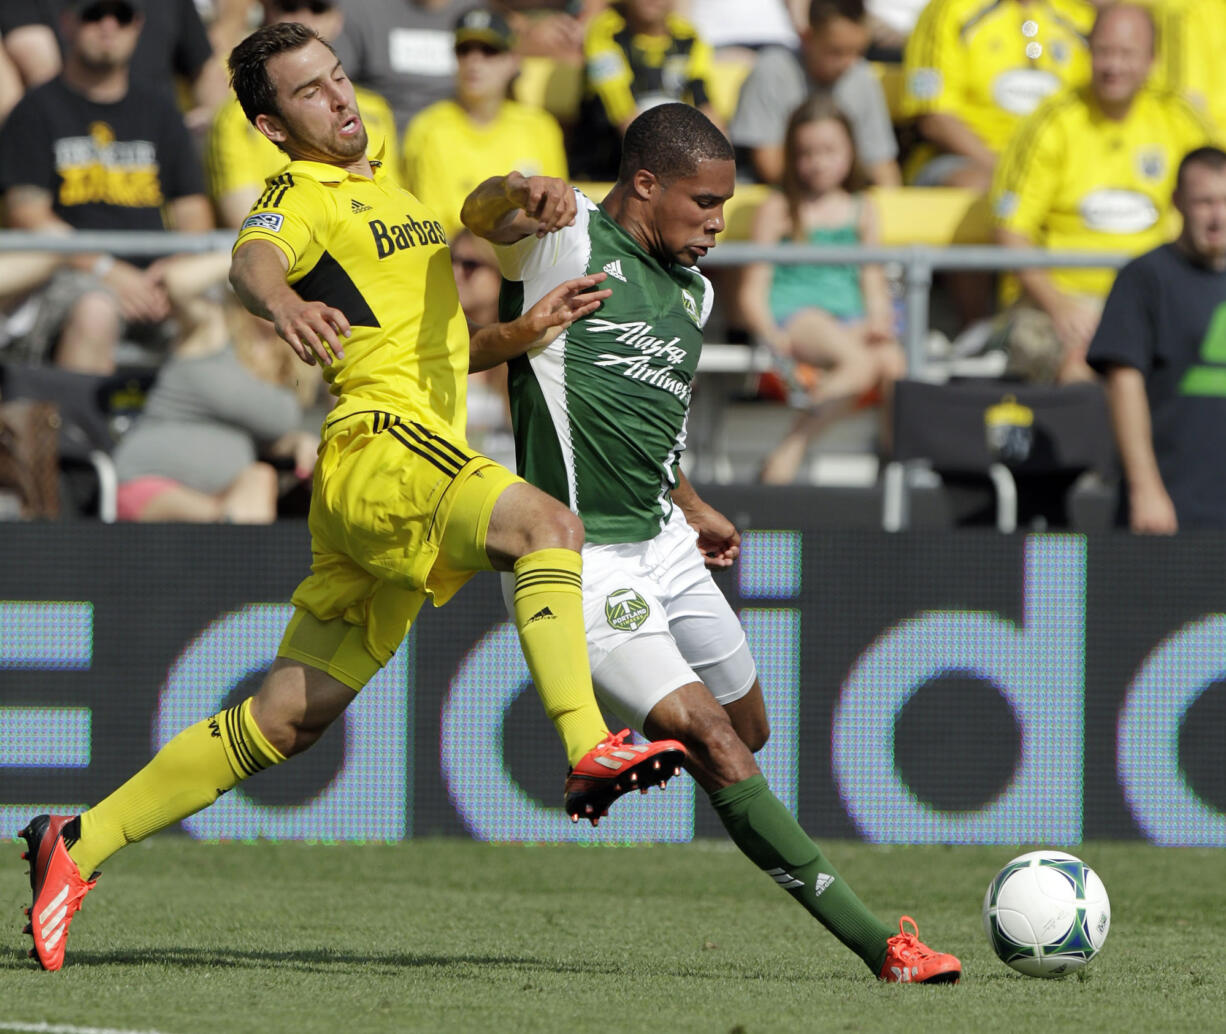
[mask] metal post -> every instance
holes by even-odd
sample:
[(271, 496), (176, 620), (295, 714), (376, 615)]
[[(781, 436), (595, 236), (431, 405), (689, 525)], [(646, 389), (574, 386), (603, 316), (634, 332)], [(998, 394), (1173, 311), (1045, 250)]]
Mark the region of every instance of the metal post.
[(904, 343), (908, 375), (912, 377), (919, 376), (924, 368), (925, 360), (924, 345), (929, 329), (930, 294), (933, 275), (931, 250), (922, 246), (910, 247), (905, 258), (903, 275), (905, 316)]

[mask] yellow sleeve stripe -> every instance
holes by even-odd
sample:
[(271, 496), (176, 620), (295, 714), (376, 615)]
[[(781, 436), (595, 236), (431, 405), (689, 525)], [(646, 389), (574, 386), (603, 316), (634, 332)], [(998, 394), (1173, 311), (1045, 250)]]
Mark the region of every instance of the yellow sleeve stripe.
[(297, 254), (289, 243), (272, 232), (261, 230), (257, 228), (250, 228), (242, 231), (234, 246), (233, 251), (235, 252), (243, 245), (254, 239), (264, 240), (277, 246), (286, 256), (289, 262), (289, 269), (293, 269), (298, 260)]

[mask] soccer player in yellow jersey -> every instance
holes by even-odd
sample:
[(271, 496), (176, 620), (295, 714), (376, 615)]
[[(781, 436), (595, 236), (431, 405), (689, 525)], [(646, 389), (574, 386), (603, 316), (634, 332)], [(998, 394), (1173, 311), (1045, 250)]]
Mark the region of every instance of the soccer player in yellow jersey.
[[(1184, 99), (1145, 87), (1154, 54), (1154, 31), (1150, 11), (1136, 5), (1116, 4), (1101, 11), (1091, 35), (1092, 76), (1088, 85), (1051, 98), (1023, 123), (1002, 157), (992, 189), (998, 241), (1006, 246), (1117, 252), (1131, 257), (1165, 241), (1175, 173), (1183, 154), (1211, 140), (1211, 125)], [(1049, 354), (1056, 378), (1065, 381), (1091, 377), (1084, 357), (1114, 275), (1111, 270), (1033, 268), (1017, 273), (1037, 340), (1050, 339), (1037, 350)]]
[[(219, 225), (238, 228), (263, 190), (267, 179), (284, 169), (289, 157), (250, 123), (237, 99), (232, 96), (218, 110), (208, 134), (205, 157), (209, 194), (216, 208)], [(395, 120), (389, 105), (378, 93), (354, 84), (355, 97), (369, 140), (369, 152), (375, 155), (383, 154), (388, 173), (397, 181), (402, 181), (398, 164), (398, 147)], [(307, 25), (326, 40), (336, 39), (343, 26), (343, 13), (335, 0), (271, 0), (262, 0), (265, 24), (292, 21)]]
[(480, 182), (511, 167), (524, 174), (566, 178), (567, 167), (561, 129), (553, 116), (544, 110), (509, 99), (506, 93), (519, 68), (509, 25), (498, 14), (476, 8), (460, 16), (455, 27), (456, 89), (454, 98), (433, 104), (414, 117), (406, 130), (404, 146), (405, 184), (411, 192), (437, 213), (450, 240), (461, 227), (460, 212), (465, 198)]
[[(256, 695), (175, 736), (145, 767), (101, 803), (78, 816), (37, 815), (23, 831), (31, 864), (33, 953), (45, 969), (61, 968), (69, 923), (95, 879), (82, 877), (114, 852), (198, 811), (245, 778), (310, 747), (396, 651), (427, 598), (441, 606), (476, 570), (514, 571), (514, 614), (528, 666), (573, 767), (564, 794), (568, 814), (596, 821), (612, 799), (678, 773), (686, 751), (676, 740), (641, 745), (607, 733), (593, 694), (586, 647), (581, 582), (582, 523), (567, 507), (469, 448), (463, 437), (469, 340), (441, 227), (431, 212), (371, 163), (352, 87), (330, 47), (306, 26), (292, 23), (262, 27), (235, 48), (230, 59), (233, 86), (250, 119), (293, 159), (285, 172), (273, 178), (238, 234), (230, 279), (247, 308), (269, 319), (301, 358), (321, 363), (338, 401), (323, 428), (310, 517), (314, 566), (293, 596), (295, 610), (273, 664)], [(583, 276), (558, 286), (528, 317), (477, 332), (523, 344), (594, 310), (607, 292), (584, 292), (604, 277)], [(574, 221), (575, 197), (563, 184), (515, 175), (507, 183), (507, 202), (527, 213), (542, 236)]]
[(911, 161), (910, 180), (918, 185), (948, 185), (987, 190), (997, 158), (1018, 125), (1044, 99), (1062, 87), (1080, 83), (1089, 73), (1087, 37), (1094, 9), (1080, 0), (934, 0), (924, 9), (905, 48), (905, 112), (916, 119), (919, 132), (926, 142)]

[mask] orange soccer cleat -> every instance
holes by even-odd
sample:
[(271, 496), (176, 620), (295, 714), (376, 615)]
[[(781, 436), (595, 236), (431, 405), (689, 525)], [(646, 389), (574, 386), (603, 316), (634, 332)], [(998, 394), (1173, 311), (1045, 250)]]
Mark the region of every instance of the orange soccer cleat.
[(34, 948), (30, 953), (46, 971), (59, 970), (63, 965), (69, 926), (84, 897), (95, 885), (99, 873), (94, 873), (88, 881), (82, 879), (79, 870), (68, 854), (64, 828), (74, 821), (74, 816), (40, 815), (33, 818), (20, 834), (27, 841), (28, 849), (21, 857), (29, 861), (32, 892), (32, 907), (24, 911), (31, 918), (24, 931), (33, 936)]
[[(878, 978), (886, 982), (935, 983), (957, 983), (961, 975), (961, 963), (954, 955), (934, 951), (918, 940), (918, 924), (909, 916), (902, 916), (899, 922), (899, 934), (889, 938), (886, 958)], [(905, 924), (910, 924), (912, 932), (906, 932)]]
[(686, 755), (685, 747), (678, 741), (669, 739), (642, 744), (626, 742), (631, 730), (625, 729), (618, 734), (609, 736), (581, 758), (567, 776), (564, 789), (564, 807), (573, 822), (586, 817), (595, 827), (613, 801), (624, 794), (637, 789), (646, 794), (649, 784), (657, 784), (663, 789), (668, 779), (679, 774)]

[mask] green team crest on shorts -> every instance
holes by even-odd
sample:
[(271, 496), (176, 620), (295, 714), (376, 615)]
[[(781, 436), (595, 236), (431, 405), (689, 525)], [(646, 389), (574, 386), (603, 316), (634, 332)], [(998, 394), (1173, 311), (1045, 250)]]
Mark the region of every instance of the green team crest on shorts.
[(635, 631), (645, 622), (650, 612), (649, 606), (638, 592), (628, 588), (614, 591), (605, 600), (605, 614), (610, 626), (619, 631)]

